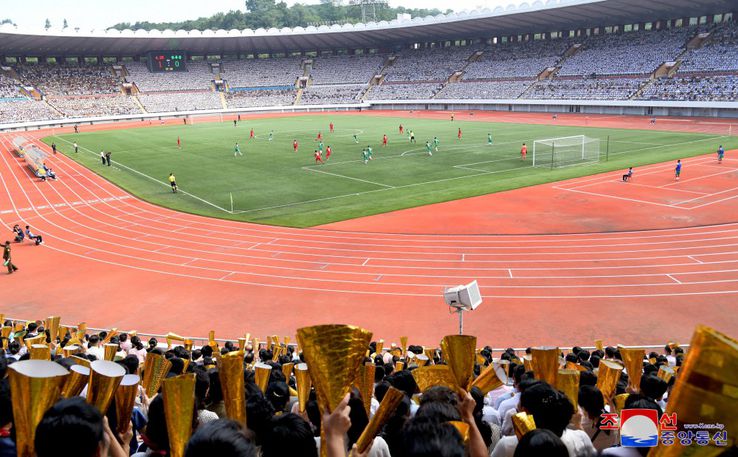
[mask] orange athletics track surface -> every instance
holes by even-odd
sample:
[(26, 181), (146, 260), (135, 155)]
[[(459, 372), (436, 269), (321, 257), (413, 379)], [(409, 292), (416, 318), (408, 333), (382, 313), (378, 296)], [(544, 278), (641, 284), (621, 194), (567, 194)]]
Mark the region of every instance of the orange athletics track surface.
[[(45, 238), (43, 246), (13, 245), (14, 261), (21, 270), (12, 276), (0, 272), (0, 311), (11, 317), (26, 318), (58, 314), (66, 324), (86, 320), (91, 327), (115, 327), (153, 333), (174, 332), (201, 337), (214, 328), (217, 337), (234, 339), (246, 333), (292, 335), (299, 326), (332, 322), (354, 323), (375, 331), (375, 337), (395, 342), (402, 334), (421, 344), (435, 344), (443, 335), (456, 332), (457, 322), (440, 299), (443, 288), (478, 279), (486, 302), (465, 318), (465, 332), (479, 336), (481, 344), (500, 346), (587, 344), (600, 337), (608, 344), (644, 344), (688, 340), (695, 324), (702, 321), (732, 335), (738, 334), (738, 158), (732, 150), (719, 166), (712, 154), (686, 159), (681, 182), (674, 182), (671, 163), (638, 168), (632, 183), (620, 183), (620, 173), (611, 173), (358, 219), (311, 229), (294, 229), (218, 220), (176, 212), (141, 201), (61, 154), (48, 159), (61, 179), (44, 183), (32, 178), (20, 159), (10, 152), (11, 133), (0, 137), (0, 222), (10, 240), (12, 224), (28, 224)], [(647, 128), (647, 118), (559, 116), (558, 123)], [(698, 120), (659, 121), (655, 129), (676, 126), (673, 130), (725, 132), (726, 123)], [(518, 122), (545, 122), (542, 115), (477, 113), (473, 119)], [(441, 211), (460, 217), (440, 218)], [(431, 112), (411, 115), (449, 116)]]

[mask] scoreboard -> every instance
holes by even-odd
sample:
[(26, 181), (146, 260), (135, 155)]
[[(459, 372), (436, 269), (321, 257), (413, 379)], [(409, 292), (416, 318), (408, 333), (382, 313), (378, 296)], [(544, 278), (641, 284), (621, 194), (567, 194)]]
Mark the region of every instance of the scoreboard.
[(151, 72), (156, 72), (187, 71), (185, 66), (186, 56), (184, 52), (180, 51), (173, 51), (171, 52), (150, 52), (148, 55), (148, 65)]

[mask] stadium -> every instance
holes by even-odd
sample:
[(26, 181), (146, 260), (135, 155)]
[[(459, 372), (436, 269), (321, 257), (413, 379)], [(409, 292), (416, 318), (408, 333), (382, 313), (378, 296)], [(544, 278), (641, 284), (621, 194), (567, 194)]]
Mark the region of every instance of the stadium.
[[(738, 8), (729, 0), (547, 0), (469, 11), (354, 23), (223, 30), (29, 28), (0, 24), (0, 222), (6, 233), (3, 262), (0, 407), (8, 433), (0, 437), (3, 455), (309, 456), (629, 456), (734, 455), (738, 405), (738, 253), (735, 240), (738, 235)], [(655, 432), (625, 427), (630, 410), (653, 411)], [(91, 451), (59, 444), (77, 432)], [(620, 414), (620, 427), (606, 428), (603, 420)], [(89, 430), (63, 422), (77, 416)]]

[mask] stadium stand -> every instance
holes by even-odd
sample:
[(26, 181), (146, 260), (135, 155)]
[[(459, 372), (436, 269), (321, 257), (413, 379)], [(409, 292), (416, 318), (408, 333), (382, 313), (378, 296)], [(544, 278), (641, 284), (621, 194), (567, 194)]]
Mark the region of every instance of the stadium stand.
[(236, 108), (245, 108), (275, 106), (286, 106), (294, 104), (297, 93), (295, 89), (276, 89), (274, 90), (247, 90), (231, 92), (227, 93), (226, 98), (229, 107)]
[(211, 71), (209, 66), (203, 62), (192, 62), (188, 64), (187, 71), (181, 72), (165, 72), (158, 73), (154, 72), (150, 72), (145, 64), (140, 62), (126, 63), (126, 68), (129, 74), (126, 78), (127, 82), (135, 83), (140, 91), (145, 92), (177, 91), (211, 89), (214, 76)]
[(645, 79), (629, 78), (560, 78), (558, 79), (540, 81), (535, 84), (531, 91), (526, 94), (526, 98), (537, 99), (562, 99), (583, 100), (587, 99), (600, 100), (620, 100), (627, 99), (635, 93), (645, 81)]
[(357, 56), (322, 56), (315, 59), (310, 73), (313, 84), (337, 84), (366, 83), (374, 76), (379, 73), (386, 59), (385, 55), (359, 55)]
[(55, 108), (69, 118), (76, 117), (86, 117), (137, 114), (142, 112), (135, 103), (129, 96), (115, 95), (110, 95), (103, 95), (80, 97), (49, 97), (48, 102)]
[(706, 101), (724, 101), (733, 102), (738, 101), (738, 75), (729, 75), (727, 76), (696, 76), (667, 78), (656, 80), (644, 90), (640, 97), (641, 99), (654, 100)]
[(301, 104), (316, 104), (339, 103), (352, 103), (356, 102), (360, 94), (366, 88), (366, 84), (355, 84), (353, 85), (330, 85), (310, 86), (304, 90), (301, 99)]
[(493, 81), (463, 81), (446, 85), (435, 97), (439, 99), (513, 99), (517, 98), (527, 89), (533, 84), (534, 80), (497, 80)]
[(30, 121), (36, 121), (52, 119), (58, 119), (63, 117), (52, 109), (44, 102), (26, 99), (19, 101), (0, 101), (0, 122), (6, 123), (10, 123)]
[(376, 100), (389, 99), (423, 99), (433, 97), (439, 90), (442, 84), (439, 81), (434, 83), (409, 83), (405, 84), (399, 83), (385, 83), (378, 86), (372, 87), (368, 93), (367, 98)]
[(16, 67), (16, 71), (21, 81), (25, 85), (34, 87), (39, 90), (45, 95), (59, 95), (63, 96), (76, 95), (106, 94), (120, 92), (120, 81), (113, 75), (111, 67), (100, 65), (61, 65), (39, 64), (37, 65), (25, 65)]
[(396, 61), (387, 69), (386, 81), (445, 81), (454, 71), (461, 70), (473, 53), (482, 48), (479, 46), (462, 47), (430, 48), (401, 50), (397, 55)]
[(303, 76), (304, 71), (301, 67), (301, 58), (288, 58), (234, 60), (225, 60), (222, 65), (223, 70), (222, 77), (226, 80), (229, 87), (233, 88), (244, 87), (248, 88), (282, 86), (294, 86), (298, 77)]
[[(332, 450), (328, 456), (345, 456), (345, 447), (371, 445), (369, 456), (466, 455), (472, 457), (534, 455), (587, 457), (618, 455), (619, 433), (597, 431), (602, 411), (617, 413), (624, 407), (656, 410), (658, 418), (667, 408), (687, 420), (702, 415), (706, 405), (724, 415), (736, 400), (720, 388), (733, 374), (711, 360), (734, 362), (738, 357), (735, 341), (707, 327), (697, 325), (691, 347), (670, 342), (658, 348), (596, 347), (503, 349), (481, 346), (476, 337), (448, 335), (439, 347), (417, 345), (403, 336), (400, 345), (371, 340), (371, 331), (343, 325), (309, 327), (298, 330), (299, 349), (276, 336), (235, 341), (208, 339), (193, 340), (173, 333), (147, 339), (143, 334), (61, 325), (59, 316), (37, 321), (4, 321), (2, 367), (11, 378), (0, 381), (0, 411), (14, 427), (15, 439), (0, 439), (2, 453), (40, 456), (55, 456), (68, 447), (97, 449), (101, 435), (78, 432), (72, 444), (63, 439), (70, 427), (102, 427), (102, 417), (115, 402), (109, 417), (111, 430), (127, 430), (133, 420), (135, 435), (124, 440), (108, 440), (108, 445), (121, 447), (119, 455), (166, 455), (207, 456), (220, 449), (219, 455), (274, 457), (292, 455), (318, 457), (319, 435)], [(47, 384), (33, 397), (21, 394), (50, 373), (59, 375), (57, 389)], [(547, 451), (533, 452), (529, 437), (545, 432)], [(706, 367), (713, 367), (714, 384), (700, 384), (694, 376)], [(39, 425), (19, 420), (19, 413), (39, 407)], [(712, 451), (731, 442), (720, 434), (706, 440)], [(318, 403), (333, 404), (333, 416), (321, 419)], [(126, 389), (117, 386), (131, 386), (130, 402), (112, 399)], [(469, 437), (465, 440), (448, 421), (459, 421)], [(98, 383), (93, 379), (100, 374), (113, 381)], [(250, 431), (248, 440), (241, 430), (244, 421)], [(347, 392), (349, 400), (338, 407)], [(237, 454), (222, 451), (236, 447)], [(260, 444), (259, 455), (251, 442)], [(183, 413), (188, 420), (174, 420)], [(562, 452), (551, 453), (552, 446)]]
[(211, 91), (203, 90), (203, 91), (144, 93), (137, 95), (140, 101), (148, 112), (163, 112), (182, 111), (212, 109), (218, 109), (222, 107), (218, 94)]
[(18, 81), (12, 78), (8, 77), (1, 73), (0, 74), (0, 99), (6, 99), (4, 98), (12, 99), (17, 98), (21, 96), (19, 89)]

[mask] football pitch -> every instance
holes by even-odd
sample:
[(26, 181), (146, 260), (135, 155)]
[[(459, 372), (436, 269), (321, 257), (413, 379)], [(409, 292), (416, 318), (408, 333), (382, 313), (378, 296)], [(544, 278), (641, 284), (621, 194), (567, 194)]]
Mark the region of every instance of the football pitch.
[[(134, 128), (56, 135), (44, 138), (45, 144), (57, 143), (58, 150), (146, 201), (181, 211), (222, 218), (296, 227), (306, 227), (406, 208), (524, 187), (543, 183), (714, 152), (720, 143), (727, 149), (738, 149), (738, 138), (707, 134), (566, 126), (442, 120), (368, 115), (340, 115), (336, 114), (244, 119), (235, 128), (232, 121)], [(560, 168), (532, 167), (530, 158), (535, 140), (581, 135), (600, 140), (600, 162)], [(316, 164), (313, 156), (318, 132), (322, 133), (324, 145), (332, 148), (332, 155), (325, 164)], [(111, 151), (113, 167), (101, 165), (100, 150)], [(425, 143), (439, 137), (439, 150), (428, 156)], [(168, 180), (169, 173), (174, 173), (181, 192), (172, 194)], [(365, 164), (361, 152), (371, 145), (374, 159)], [(520, 160), (520, 147), (526, 142), (529, 149), (528, 161)], [(406, 131), (413, 130), (418, 143), (410, 144)], [(237, 141), (244, 156), (233, 157)], [(293, 152), (293, 139), (299, 142), (299, 152)], [(382, 147), (383, 133), (388, 136), (388, 146)], [(329, 122), (335, 123), (335, 133), (329, 133)], [(71, 145), (78, 142), (79, 152), (75, 154)], [(457, 139), (458, 128), (462, 128), (462, 140)], [(494, 142), (489, 146), (487, 135), (491, 134)], [(402, 123), (406, 134), (398, 133)], [(248, 139), (252, 128), (256, 138)]]

